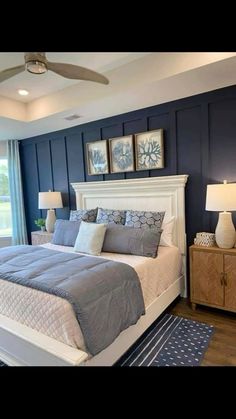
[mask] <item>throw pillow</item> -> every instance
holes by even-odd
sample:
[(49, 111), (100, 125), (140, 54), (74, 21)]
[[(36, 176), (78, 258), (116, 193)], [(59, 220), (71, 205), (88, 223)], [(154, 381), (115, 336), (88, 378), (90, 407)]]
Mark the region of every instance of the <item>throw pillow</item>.
[(126, 215), (126, 220), (125, 225), (128, 226), (135, 228), (150, 229), (156, 228), (161, 229), (162, 223), (164, 218), (165, 212), (139, 211), (127, 210)]
[(70, 220), (73, 221), (81, 221), (94, 222), (96, 221), (97, 213), (97, 208), (93, 209), (85, 209), (71, 210), (70, 213)]
[(81, 221), (74, 221), (58, 219), (55, 224), (54, 233), (52, 239), (52, 243), (57, 245), (70, 246), (74, 246), (80, 227)]
[(162, 227), (163, 231), (161, 236), (160, 243), (161, 246), (170, 246), (170, 247), (174, 246), (173, 239), (173, 232), (175, 220), (175, 218), (173, 215), (167, 222), (163, 221)]
[(102, 208), (98, 208), (97, 218), (96, 222), (99, 223), (112, 223), (125, 225), (125, 217), (126, 211), (122, 210), (106, 209)]
[(105, 237), (102, 249), (103, 252), (119, 253), (126, 254), (137, 255), (155, 258), (158, 252), (158, 247), (160, 240), (162, 230), (154, 229), (136, 229), (132, 227), (112, 224), (107, 226)]
[(106, 230), (106, 224), (102, 224), (88, 223), (81, 220), (81, 225), (79, 231), (75, 244), (74, 249), (76, 252), (85, 253), (97, 256), (101, 254), (101, 250), (103, 245), (104, 238)]

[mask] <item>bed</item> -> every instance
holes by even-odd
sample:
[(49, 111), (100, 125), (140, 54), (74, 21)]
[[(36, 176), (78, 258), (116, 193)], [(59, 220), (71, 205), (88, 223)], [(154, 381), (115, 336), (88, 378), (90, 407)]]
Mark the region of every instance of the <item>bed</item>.
[[(37, 302), (37, 295), (32, 292), (30, 297), (31, 305), (37, 307), (38, 316), (45, 314), (43, 322), (45, 329), (34, 328), (33, 322), (23, 322), (19, 314), (15, 317), (9, 311), (9, 307), (14, 310), (14, 293), (12, 288), (4, 291), (8, 299), (8, 306), (0, 315), (0, 359), (11, 365), (78, 365), (82, 366), (105, 365), (113, 365), (178, 295), (186, 296), (186, 286), (185, 263), (186, 254), (185, 235), (184, 189), (187, 179), (187, 175), (113, 181), (78, 183), (71, 184), (75, 191), (77, 208), (82, 208), (86, 209), (98, 206), (106, 208), (146, 210), (165, 210), (167, 219), (174, 215), (176, 219), (174, 233), (174, 247), (170, 248), (159, 247), (159, 252), (157, 260), (138, 256), (122, 255), (103, 253), (100, 258), (110, 259), (127, 263), (135, 269), (140, 279), (145, 302), (146, 314), (139, 319), (137, 323), (126, 329), (115, 339), (113, 343), (96, 355), (92, 356), (86, 352), (81, 331), (75, 323), (72, 329), (72, 338), (68, 335), (65, 339), (54, 333), (48, 333), (50, 327), (47, 323), (47, 315)], [(44, 247), (55, 248), (63, 252), (67, 251), (71, 252), (73, 249), (48, 244)], [(0, 279), (0, 291), (4, 286), (4, 281)], [(32, 311), (32, 319), (36, 320), (37, 314)], [(52, 310), (52, 303), (49, 297), (48, 306)], [(173, 264), (165, 262), (171, 260)], [(157, 282), (156, 276), (160, 278)]]

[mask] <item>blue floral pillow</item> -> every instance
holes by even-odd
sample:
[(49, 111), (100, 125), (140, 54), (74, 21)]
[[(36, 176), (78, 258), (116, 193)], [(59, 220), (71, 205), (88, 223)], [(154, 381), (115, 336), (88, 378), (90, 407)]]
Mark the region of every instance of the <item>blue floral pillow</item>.
[(165, 212), (139, 211), (127, 210), (126, 215), (126, 220), (125, 225), (128, 226), (136, 228), (140, 228), (144, 229), (153, 228), (160, 229), (164, 218)]
[(97, 212), (97, 208), (95, 209), (91, 209), (89, 210), (85, 209), (71, 210), (70, 213), (70, 221), (79, 221), (92, 222), (96, 222)]
[(120, 210), (106, 209), (102, 208), (98, 208), (97, 217), (96, 221), (98, 224), (105, 223), (111, 223), (120, 224), (124, 225), (125, 223), (126, 211)]

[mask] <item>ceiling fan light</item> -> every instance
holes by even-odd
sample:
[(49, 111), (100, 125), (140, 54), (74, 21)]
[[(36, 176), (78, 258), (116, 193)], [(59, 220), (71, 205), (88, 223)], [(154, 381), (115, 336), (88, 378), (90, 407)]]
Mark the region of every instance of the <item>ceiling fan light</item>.
[(18, 89), (18, 91), (19, 95), (23, 96), (27, 96), (29, 93), (30, 92), (25, 89)]
[(26, 68), (28, 72), (35, 74), (42, 74), (46, 72), (47, 72), (47, 68), (45, 64), (43, 62), (37, 61), (28, 61), (26, 64)]

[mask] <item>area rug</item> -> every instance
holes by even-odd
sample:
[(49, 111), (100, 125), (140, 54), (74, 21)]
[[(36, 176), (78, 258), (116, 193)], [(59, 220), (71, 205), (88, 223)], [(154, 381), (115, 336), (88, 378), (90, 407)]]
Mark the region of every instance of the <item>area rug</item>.
[(213, 326), (195, 321), (189, 320), (181, 317), (165, 314), (161, 319), (150, 328), (139, 340), (119, 361), (115, 366), (151, 366), (155, 367), (166, 366), (199, 366), (209, 343), (214, 330)]

